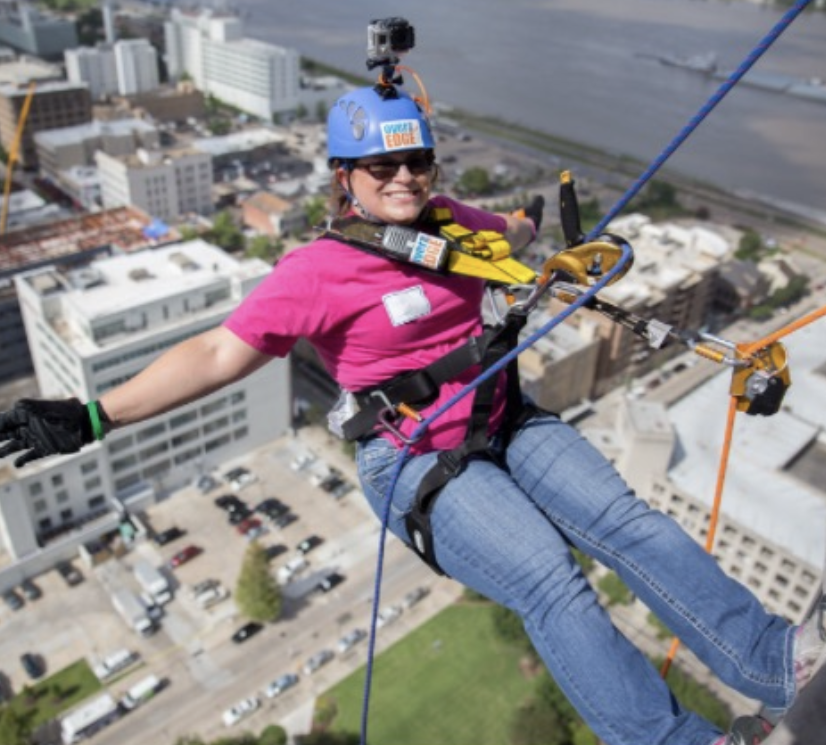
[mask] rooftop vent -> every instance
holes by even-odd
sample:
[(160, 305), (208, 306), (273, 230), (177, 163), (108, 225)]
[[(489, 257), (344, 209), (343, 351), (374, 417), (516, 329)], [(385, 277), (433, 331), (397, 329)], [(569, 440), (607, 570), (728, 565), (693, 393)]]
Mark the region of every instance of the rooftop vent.
[(196, 271), (200, 266), (186, 254), (182, 252), (174, 252), (169, 255), (169, 261), (176, 265), (182, 271)]
[(131, 280), (136, 282), (140, 282), (151, 279), (154, 277), (146, 268), (140, 267), (139, 268), (135, 268), (129, 271), (128, 275)]

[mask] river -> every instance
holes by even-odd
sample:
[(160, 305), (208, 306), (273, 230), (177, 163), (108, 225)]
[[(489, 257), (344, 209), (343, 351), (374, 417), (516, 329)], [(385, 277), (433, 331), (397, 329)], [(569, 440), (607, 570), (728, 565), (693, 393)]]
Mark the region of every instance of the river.
[[(307, 0), (303, 2), (241, 0), (248, 36), (297, 49), (304, 55), (354, 73), (365, 74), (366, 26), (370, 19), (401, 15), (416, 28), (416, 47), (403, 61), (420, 74), (432, 99), (482, 114), (490, 115), (648, 162), (657, 157), (722, 83), (695, 71), (663, 65), (654, 56), (715, 54), (721, 69), (734, 69), (783, 14), (752, 3), (709, 0), (419, 0), (414, 4), (391, 4), (377, 1)], [(725, 187), (826, 212), (826, 104), (739, 84), (725, 98), (667, 163), (667, 168)], [(801, 15), (758, 62), (755, 71), (826, 79), (826, 13), (818, 12)]]

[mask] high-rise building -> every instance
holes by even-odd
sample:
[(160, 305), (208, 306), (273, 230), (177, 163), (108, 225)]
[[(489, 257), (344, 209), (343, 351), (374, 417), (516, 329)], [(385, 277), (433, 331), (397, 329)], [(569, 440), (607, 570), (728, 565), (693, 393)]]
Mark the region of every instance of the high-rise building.
[(118, 91), (121, 95), (132, 95), (153, 90), (159, 87), (158, 59), (157, 53), (153, 46), (145, 39), (118, 40), (114, 45), (115, 61), (117, 71)]
[[(260, 260), (237, 261), (218, 248), (197, 240), (100, 260), (80, 270), (46, 266), (15, 277), (40, 389), (44, 397), (77, 397), (83, 401), (99, 398), (104, 392), (132, 377), (170, 346), (218, 325), (270, 269)], [(275, 360), (264, 369), (205, 398), (141, 424), (119, 430), (74, 455), (37, 461), (21, 471), (0, 463), (0, 538), (13, 558), (36, 554), (58, 533), (111, 510), (113, 503), (140, 509), (165, 492), (184, 485), (204, 471), (210, 470), (285, 433), (291, 422), (289, 368), (286, 361)]]
[(74, 83), (86, 83), (89, 87), (93, 100), (99, 100), (112, 95), (133, 95), (155, 90), (159, 87), (158, 57), (155, 48), (145, 39), (118, 40), (113, 44), (103, 43), (93, 47), (83, 47), (67, 50), (64, 55), (65, 59), (67, 78)]
[(300, 60), (297, 50), (280, 47), (244, 37), (241, 19), (233, 16), (215, 14), (207, 10), (196, 14), (173, 8), (170, 19), (164, 26), (168, 68), (171, 79), (178, 79), (185, 73), (191, 77), (198, 89), (238, 108), (265, 119), (270, 119), (273, 114), (293, 111), (298, 107)]
[(165, 220), (172, 220), (189, 212), (208, 214), (212, 212), (212, 160), (210, 155), (191, 148), (161, 152), (139, 149), (134, 155), (114, 156), (98, 151), (95, 156), (101, 184), (101, 197), (105, 208), (132, 205), (155, 217)]
[(10, 46), (17, 51), (52, 60), (59, 59), (65, 49), (77, 46), (77, 35), (74, 21), (44, 13), (36, 9), (33, 4), (25, 0), (0, 0), (0, 44)]

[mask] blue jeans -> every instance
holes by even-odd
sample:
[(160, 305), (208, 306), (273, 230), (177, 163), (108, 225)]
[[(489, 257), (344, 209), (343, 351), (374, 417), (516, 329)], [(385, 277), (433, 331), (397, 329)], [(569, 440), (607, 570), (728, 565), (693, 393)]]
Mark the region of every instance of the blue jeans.
[[(712, 557), (667, 516), (638, 499), (609, 462), (575, 430), (552, 415), (532, 418), (514, 437), (503, 455), (506, 469), (488, 460), (472, 460), (458, 477), (450, 481), (437, 500), (431, 516), (437, 561), (448, 575), (519, 614), (534, 645), (555, 680), (594, 732), (609, 745), (710, 745), (721, 733), (713, 724), (679, 706), (651, 662), (616, 629), (570, 551), (572, 545), (617, 573), (628, 587), (727, 685), (774, 708), (786, 709), (795, 694), (792, 655), (793, 628), (780, 617), (768, 614), (748, 590), (722, 572)], [(364, 491), (375, 512), (381, 517), (399, 452), (381, 437), (358, 446), (358, 467)], [(408, 544), (404, 521), (422, 477), (435, 462), (436, 453), (412, 457), (403, 467), (392, 496), (388, 529)]]

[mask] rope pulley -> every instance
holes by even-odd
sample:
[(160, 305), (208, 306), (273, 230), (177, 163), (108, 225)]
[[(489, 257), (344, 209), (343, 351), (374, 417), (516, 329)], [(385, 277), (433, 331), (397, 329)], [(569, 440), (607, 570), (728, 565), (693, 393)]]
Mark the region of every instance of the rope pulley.
[[(776, 340), (764, 348), (749, 353), (744, 358), (748, 360), (748, 365), (734, 370), (729, 393), (737, 399), (737, 410), (750, 415), (760, 415), (769, 416), (775, 414), (780, 408), (787, 389), (791, 384), (786, 347)], [(737, 354), (743, 354), (743, 345), (737, 345)]]

